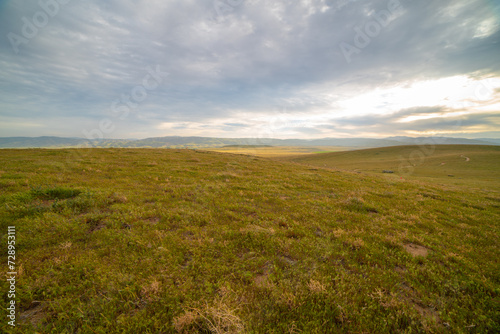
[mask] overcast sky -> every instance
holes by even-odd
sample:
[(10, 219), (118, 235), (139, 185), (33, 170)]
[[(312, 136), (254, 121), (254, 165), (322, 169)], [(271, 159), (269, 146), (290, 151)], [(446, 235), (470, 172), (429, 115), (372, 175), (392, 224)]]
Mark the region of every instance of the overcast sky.
[(187, 136), (295, 138), (417, 136), (439, 135), (472, 138), (489, 137), (500, 138), (500, 1), (493, 0), (101, 0), (0, 0), (0, 137), (49, 135), (96, 138), (139, 138), (174, 135)]

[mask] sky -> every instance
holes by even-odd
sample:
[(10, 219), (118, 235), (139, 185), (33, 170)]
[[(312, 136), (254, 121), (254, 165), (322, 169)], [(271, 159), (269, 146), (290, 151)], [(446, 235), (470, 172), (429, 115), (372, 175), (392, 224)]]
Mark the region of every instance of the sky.
[(336, 137), (443, 136), (473, 138), (500, 138), (500, 0), (109, 0), (0, 0), (0, 136), (51, 136), (93, 138), (141, 138), (167, 136), (199, 136), (233, 138), (315, 138)]

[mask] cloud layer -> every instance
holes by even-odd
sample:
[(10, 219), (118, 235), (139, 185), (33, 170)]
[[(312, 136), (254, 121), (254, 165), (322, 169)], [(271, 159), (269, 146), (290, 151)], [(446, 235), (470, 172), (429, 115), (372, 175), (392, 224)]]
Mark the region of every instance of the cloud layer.
[(27, 2), (5, 1), (0, 7), (0, 136), (25, 136), (48, 135), (122, 138), (170, 135), (202, 135), (226, 137), (260, 136), (312, 138), (316, 137), (445, 134), (477, 138), (483, 133), (500, 137), (500, 62), (500, 2), (488, 0), (457, 1), (367, 0), (277, 0), (272, 2), (261, 0), (172, 0), (168, 1), (134, 0), (85, 1), (73, 0), (42, 0)]

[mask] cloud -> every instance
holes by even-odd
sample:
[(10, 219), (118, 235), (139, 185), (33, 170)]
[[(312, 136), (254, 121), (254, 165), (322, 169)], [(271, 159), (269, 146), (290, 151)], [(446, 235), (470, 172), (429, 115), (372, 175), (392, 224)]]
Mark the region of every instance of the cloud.
[[(238, 136), (242, 127), (254, 132), (260, 127), (272, 127), (268, 121), (284, 113), (289, 120), (298, 119), (308, 126), (285, 126), (271, 129), (276, 136), (287, 134), (305, 137), (332, 135), (326, 129), (328, 119), (335, 119), (335, 126), (350, 126), (349, 118), (374, 129), (379, 128), (376, 122), (388, 122), (402, 116), (394, 111), (420, 107), (416, 105), (394, 105), (399, 96), (383, 95), (395, 87), (414, 86), (446, 78), (466, 77), (476, 80), (500, 78), (500, 64), (497, 59), (500, 52), (499, 4), (485, 0), (464, 1), (354, 0), (267, 1), (247, 0), (217, 11), (212, 0), (197, 1), (193, 0), (148, 1), (144, 0), (70, 1), (42, 0), (46, 4), (58, 4), (53, 16), (47, 14), (47, 24), (37, 28), (43, 9), (38, 2), (4, 2), (0, 7), (0, 120), (9, 124), (0, 135), (83, 135), (83, 131), (99, 130), (99, 122), (108, 118), (115, 126), (115, 131), (102, 134), (111, 137), (130, 137), (130, 133), (160, 136), (173, 134), (171, 127), (159, 127), (158, 124), (183, 124), (183, 135), (188, 135), (201, 124), (212, 124), (211, 135), (232, 133)], [(142, 84), (149, 68), (158, 66), (168, 74), (157, 88), (147, 91), (147, 97), (136, 104), (125, 117), (113, 109), (113, 104)], [(381, 30), (347, 62), (340, 45), (346, 43), (355, 46), (357, 35), (378, 22)], [(378, 94), (370, 108), (352, 108), (348, 101)], [(392, 7), (398, 8), (383, 27), (377, 17)], [(427, 113), (442, 113), (442, 101), (429, 103)], [(8, 34), (24, 38), (22, 43), (14, 47)], [(497, 126), (490, 117), (478, 119), (488, 127)], [(413, 131), (409, 127), (418, 123), (410, 122), (400, 126), (402, 131)], [(30, 25), (35, 26), (37, 32), (25, 37)]]
[[(500, 127), (500, 114), (496, 112), (458, 112), (442, 107), (423, 107), (401, 110), (392, 114), (382, 115), (375, 115), (360, 117), (346, 117), (339, 119), (331, 120), (330, 125), (326, 128), (333, 129), (341, 129), (346, 128), (356, 132), (373, 133), (380, 133), (388, 135), (402, 135), (406, 134), (419, 135), (441, 135), (453, 133), (459, 133), (463, 135), (469, 134), (473, 135), (479, 132), (493, 132)], [(412, 120), (403, 122), (407, 117)]]

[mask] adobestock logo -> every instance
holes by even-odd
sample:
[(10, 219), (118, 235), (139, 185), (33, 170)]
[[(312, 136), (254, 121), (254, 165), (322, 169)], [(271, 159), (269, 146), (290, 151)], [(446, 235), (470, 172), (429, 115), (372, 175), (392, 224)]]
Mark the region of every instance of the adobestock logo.
[(352, 63), (352, 55), (361, 53), (361, 50), (368, 46), (374, 38), (375, 38), (381, 33), (382, 29), (388, 26), (392, 22), (393, 18), (401, 12), (402, 8), (401, 4), (399, 0), (390, 0), (388, 3), (387, 8), (379, 11), (372, 16), (374, 19), (365, 23), (363, 27), (356, 27), (353, 29), (356, 34), (353, 41), (353, 45), (342, 41), (339, 46), (347, 63)]
[[(411, 152), (408, 158), (401, 156), (397, 157), (400, 162), (398, 170), (399, 174), (403, 177), (407, 177), (411, 175), (415, 172), (415, 168), (425, 163), (427, 157), (431, 156), (434, 152), (437, 144), (446, 144), (447, 138), (432, 137), (416, 143), (419, 147)], [(476, 102), (489, 100), (493, 95), (495, 91), (495, 87), (489, 79), (478, 82), (474, 89), (474, 95), (468, 100), (457, 103), (453, 106), (453, 110), (463, 110), (475, 106)], [(462, 125), (462, 118), (457, 118), (456, 123), (450, 131), (456, 131), (460, 129)]]
[(230, 14), (234, 11), (236, 7), (240, 6), (243, 2), (245, 0), (226, 0), (225, 2), (220, 0), (214, 0), (213, 7), (214, 11), (212, 19), (216, 22), (223, 22), (226, 15)]
[(19, 46), (27, 43), (38, 35), (40, 29), (42, 29), (48, 24), (50, 19), (56, 16), (60, 10), (60, 5), (67, 5), (72, 0), (40, 0), (38, 3), (41, 9), (34, 14), (31, 19), (23, 16), (21, 19), (23, 23), (21, 30), (21, 35), (11, 32), (6, 35), (11, 44), (13, 50), (17, 55), (19, 52)]
[[(139, 104), (147, 99), (148, 95), (148, 91), (155, 91), (163, 82), (165, 77), (169, 75), (169, 73), (161, 70), (160, 65), (156, 65), (156, 70), (148, 66), (146, 69), (148, 73), (143, 78), (141, 83), (132, 88), (128, 94), (121, 94), (120, 98), (111, 103), (111, 111), (114, 117), (122, 121), (127, 118), (131, 110), (138, 108)], [(108, 118), (104, 118), (100, 120), (98, 127), (91, 130), (83, 130), (82, 132), (86, 139), (90, 141), (95, 140), (104, 139), (104, 135), (112, 133), (116, 129), (114, 122)]]
[(155, 68), (148, 66), (146, 69), (146, 73), (139, 84), (130, 89), (129, 94), (121, 94), (120, 98), (112, 102), (110, 108), (113, 115), (113, 119), (107, 118), (103, 118), (98, 122), (97, 126), (90, 130), (85, 129), (81, 130), (85, 138), (75, 147), (79, 149), (69, 151), (72, 153), (67, 158), (67, 165), (75, 160), (79, 160), (87, 158), (91, 151), (87, 150), (78, 150), (82, 148), (93, 148), (99, 146), (97, 141), (105, 139), (105, 135), (110, 134), (115, 131), (117, 122), (125, 120), (133, 109), (137, 109), (140, 103), (145, 101), (148, 96), (148, 92), (154, 91), (163, 83), (164, 78), (170, 74), (162, 70), (159, 64)]

